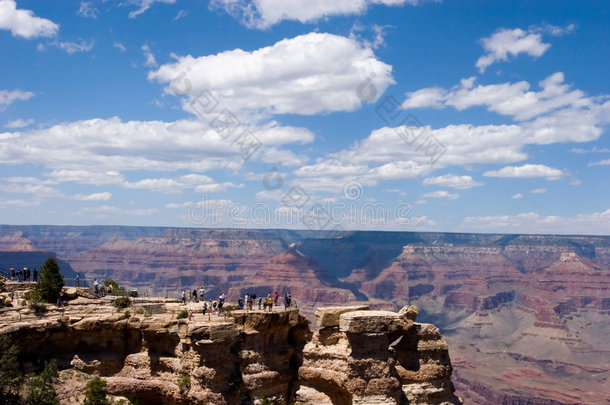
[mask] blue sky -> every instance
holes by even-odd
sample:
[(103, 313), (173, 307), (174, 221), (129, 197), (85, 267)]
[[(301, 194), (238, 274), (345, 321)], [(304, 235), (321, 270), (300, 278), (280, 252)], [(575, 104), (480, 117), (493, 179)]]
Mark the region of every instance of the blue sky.
[(351, 229), (600, 234), (610, 233), (609, 143), (610, 83), (607, 76), (610, 59), (610, 5), (603, 1), (545, 1), (303, 0), (102, 0), (57, 2), (0, 0), (0, 224), (104, 224), (212, 227), (289, 228), (341, 231)]

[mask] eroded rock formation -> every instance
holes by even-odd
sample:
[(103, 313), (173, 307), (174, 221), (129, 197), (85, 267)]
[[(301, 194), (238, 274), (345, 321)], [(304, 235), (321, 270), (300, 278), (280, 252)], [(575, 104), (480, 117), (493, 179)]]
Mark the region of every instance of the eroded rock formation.
[(455, 395), (451, 377), (452, 369), (448, 353), (448, 348), (438, 329), (432, 325), (414, 323), (416, 307), (405, 308), (401, 313), (365, 310), (359, 307), (318, 308), (316, 314), (320, 330), (304, 348), (304, 362), (298, 373), (301, 386), (296, 398), (301, 402), (324, 403), (337, 405), (348, 404), (460, 404), (460, 400)]
[[(322, 329), (313, 335), (308, 320), (296, 309), (206, 314), (197, 313), (198, 305), (183, 306), (172, 302), (141, 303), (129, 309), (130, 313), (117, 312), (110, 304), (110, 298), (90, 299), (80, 296), (64, 308), (49, 307), (49, 312), (39, 319), (27, 307), (15, 306), (1, 309), (0, 334), (8, 335), (20, 350), (20, 358), (25, 371), (38, 367), (49, 359), (56, 358), (63, 380), (57, 390), (63, 403), (82, 401), (86, 381), (94, 375), (102, 376), (107, 382), (107, 393), (117, 396), (136, 398), (144, 404), (256, 404), (266, 402), (273, 404), (351, 404), (455, 404), (460, 402), (454, 395), (447, 346), (435, 326), (414, 323), (413, 309), (400, 313), (367, 310), (362, 307), (320, 309)], [(183, 308), (192, 308), (187, 319), (177, 319), (176, 314)], [(161, 314), (151, 314), (143, 309), (162, 306)], [(81, 379), (67, 378), (76, 374)]]

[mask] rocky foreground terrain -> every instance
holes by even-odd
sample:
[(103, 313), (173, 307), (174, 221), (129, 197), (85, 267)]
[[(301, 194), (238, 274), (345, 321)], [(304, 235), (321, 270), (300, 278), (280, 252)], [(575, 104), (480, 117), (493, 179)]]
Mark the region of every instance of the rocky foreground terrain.
[[(21, 362), (27, 372), (54, 358), (61, 370), (56, 389), (62, 404), (83, 403), (86, 383), (95, 375), (103, 377), (114, 402), (131, 398), (143, 404), (307, 404), (315, 405), (380, 404), (460, 404), (451, 381), (452, 368), (446, 343), (434, 325), (416, 323), (417, 307), (405, 307), (400, 312), (372, 311), (366, 306), (320, 308), (316, 311), (318, 333), (311, 333), (308, 320), (295, 309), (278, 308), (269, 312), (256, 309), (252, 311), (237, 310), (203, 315), (195, 303), (184, 305), (160, 299), (139, 299), (125, 312), (114, 310), (110, 297), (96, 298), (84, 289), (69, 288), (64, 294), (71, 299), (66, 307), (47, 306), (49, 311), (39, 318), (23, 303), (28, 290), (22, 284), (0, 283), (3, 297), (10, 298), (10, 306), (0, 309), (0, 335), (7, 335), (19, 348)], [(183, 309), (190, 311), (188, 318), (178, 320), (176, 314)]]
[(473, 404), (610, 404), (610, 345), (607, 337), (610, 333), (610, 236), (514, 235), (395, 232), (350, 232), (340, 235), (306, 231), (221, 229), (217, 230), (111, 227), (0, 226), (0, 266), (19, 265), (25, 261), (33, 264), (42, 257), (53, 254), (64, 261), (60, 265), (67, 275), (78, 271), (87, 279), (110, 277), (140, 291), (177, 297), (182, 288), (206, 287), (207, 293), (214, 296), (223, 291), (228, 293), (230, 303), (246, 293), (264, 294), (290, 290), (301, 314), (313, 321), (316, 306), (367, 305), (372, 309), (396, 311), (406, 305), (417, 305), (421, 321), (436, 324), (449, 344), (458, 396)]

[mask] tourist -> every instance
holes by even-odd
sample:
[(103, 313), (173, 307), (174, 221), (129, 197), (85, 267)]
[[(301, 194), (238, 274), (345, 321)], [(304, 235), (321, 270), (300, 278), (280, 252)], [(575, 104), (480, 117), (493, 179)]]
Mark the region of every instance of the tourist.
[(219, 314), (222, 313), (222, 310), (225, 300), (226, 297), (223, 291), (219, 296), (218, 305), (218, 310)]
[(199, 290), (199, 298), (203, 301), (205, 299), (204, 296), (205, 291), (203, 287), (202, 286)]
[(98, 278), (94, 279), (94, 290), (95, 294), (98, 294), (99, 288), (99, 283), (97, 279)]
[(183, 289), (181, 296), (182, 302), (184, 304), (186, 304), (186, 289)]
[(244, 305), (244, 302), (242, 298), (240, 297), (238, 300), (238, 304), (241, 309), (243, 309)]
[(192, 296), (195, 302), (197, 303), (199, 302), (198, 298), (197, 291), (195, 288), (192, 293)]
[(205, 301), (203, 304), (202, 311), (203, 315), (205, 315), (208, 309), (208, 305)]
[(288, 308), (290, 305), (290, 294), (287, 292), (286, 291), (284, 298), (285, 308)]
[[(75, 279), (75, 287), (77, 287), (77, 289), (80, 285), (80, 275), (78, 272)], [(36, 278), (37, 276), (37, 272), (35, 269), (34, 277)]]
[(270, 295), (267, 300), (268, 300), (269, 313), (270, 312), (272, 312), (273, 304), (273, 299)]
[(36, 282), (37, 282), (38, 278), (38, 272), (37, 268), (35, 268), (33, 274), (33, 281)]
[(278, 292), (276, 291), (274, 295), (274, 304), (277, 305), (278, 300), (279, 296)]
[[(258, 309), (260, 310), (261, 308), (263, 297), (261, 297), (263, 296), (259, 297), (258, 302)], [(266, 304), (265, 302), (265, 306), (266, 308)]]
[(12, 266), (10, 269), (10, 275), (11, 281), (14, 281), (15, 277), (15, 270)]

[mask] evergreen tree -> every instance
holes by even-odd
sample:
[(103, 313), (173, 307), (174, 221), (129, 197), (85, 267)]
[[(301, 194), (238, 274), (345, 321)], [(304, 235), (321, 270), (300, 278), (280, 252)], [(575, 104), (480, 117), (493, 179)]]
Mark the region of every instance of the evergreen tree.
[(21, 382), (21, 377), (19, 373), (19, 366), (18, 357), (19, 351), (16, 345), (15, 346), (5, 334), (0, 337), (0, 405), (17, 403), (18, 397), (18, 392)]
[(36, 286), (35, 293), (36, 297), (43, 301), (51, 303), (55, 303), (60, 295), (62, 288), (65, 283), (58, 264), (55, 258), (48, 258), (40, 271), (40, 279)]
[(58, 405), (59, 403), (53, 384), (58, 377), (58, 370), (55, 362), (51, 361), (46, 364), (44, 369), (40, 375), (30, 376), (26, 381), (26, 395), (24, 403), (27, 405)]
[(83, 405), (109, 405), (104, 388), (107, 386), (106, 381), (97, 376), (88, 382), (86, 387), (85, 400)]

